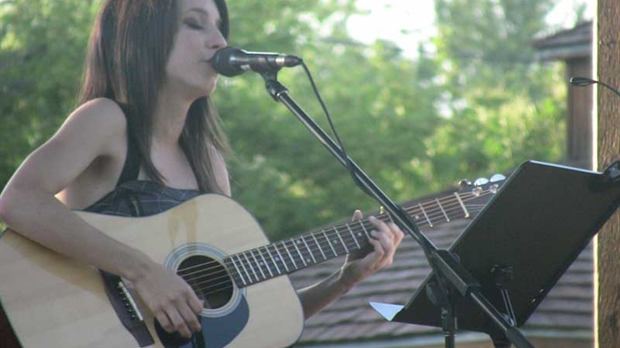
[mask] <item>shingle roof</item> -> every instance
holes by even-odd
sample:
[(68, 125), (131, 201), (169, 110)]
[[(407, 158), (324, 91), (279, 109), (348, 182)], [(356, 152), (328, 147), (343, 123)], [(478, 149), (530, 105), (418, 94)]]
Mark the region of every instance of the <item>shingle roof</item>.
[[(439, 343), (443, 339), (440, 328), (391, 322), (387, 321), (370, 307), (369, 302), (379, 302), (405, 305), (430, 272), (430, 268), (419, 245), (411, 237), (405, 237), (397, 252), (392, 265), (365, 280), (350, 292), (309, 319), (306, 323), (305, 330), (297, 346), (312, 346), (330, 344), (335, 347), (340, 345), (345, 346), (362, 342), (401, 339), (412, 339), (427, 340), (434, 337)], [(593, 326), (593, 272), (592, 247), (588, 246), (578, 257), (545, 298), (522, 328), (525, 332), (546, 335), (577, 335), (583, 338), (591, 338)], [(343, 259), (339, 258), (301, 270), (289, 276), (297, 288), (312, 284), (332, 273), (342, 265)], [(468, 224), (470, 220), (460, 220), (422, 231), (439, 249), (447, 249)]]
[(573, 28), (561, 31), (551, 35), (537, 39), (533, 42), (533, 46), (538, 50), (541, 59), (546, 60), (563, 60), (567, 59), (588, 57), (592, 55), (593, 21), (588, 21), (579, 24)]

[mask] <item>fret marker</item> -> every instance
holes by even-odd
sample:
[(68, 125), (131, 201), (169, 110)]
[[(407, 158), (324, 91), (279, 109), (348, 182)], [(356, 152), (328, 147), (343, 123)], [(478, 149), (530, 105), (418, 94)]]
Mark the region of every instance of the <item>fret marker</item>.
[(259, 256), (260, 256), (262, 260), (261, 262), (261, 266), (263, 265), (267, 265), (267, 269), (271, 277), (273, 277), (274, 276), (270, 266), (269, 265), (269, 264), (265, 258), (262, 252), (259, 251)]
[(421, 204), (419, 204), (420, 208), (424, 215), (426, 219), (427, 220), (430, 227), (433, 227), (433, 225), (428, 216), (426, 212)]
[(371, 237), (370, 235), (363, 224), (361, 220), (358, 220), (358, 221), (364, 232), (367, 238), (370, 239)]
[(241, 254), (238, 254), (237, 257), (248, 279), (248, 282), (251, 282), (251, 276), (241, 258)]
[(305, 240), (303, 236), (302, 235), (302, 240), (308, 251), (310, 256), (314, 262), (315, 263), (317, 262), (309, 246)]
[(335, 249), (328, 237), (326, 233), (324, 232), (326, 231), (322, 231), (330, 247), (331, 248), (334, 255), (336, 256), (339, 254), (337, 254)]
[(444, 209), (438, 199), (435, 199), (437, 203), (440, 208), (446, 219), (446, 221), (448, 221), (449, 223), (450, 220)]
[[(254, 276), (258, 282), (260, 280), (256, 272), (252, 266), (252, 265), (246, 253), (243, 253), (244, 258), (245, 258), (248, 265), (248, 266), (254, 275)], [(251, 281), (251, 276), (250, 279)]]
[(247, 285), (247, 283), (244, 278), (239, 267), (238, 268), (236, 261), (235, 263), (234, 254), (230, 259), (237, 272), (241, 279), (243, 283), (243, 285)]
[(312, 237), (314, 240), (316, 244), (324, 259), (327, 260), (327, 258), (317, 239), (316, 238), (316, 237), (313, 233)]
[(360, 244), (359, 244), (357, 239), (355, 237), (353, 232), (348, 224), (346, 224), (347, 227), (358, 249), (362, 249), (361, 248)]
[(283, 264), (286, 271), (289, 272), (289, 269), (286, 263), (287, 262), (282, 261), (282, 256), (278, 248), (277, 249), (277, 245), (274, 244), (274, 247), (278, 255), (276, 258), (277, 261), (281, 261)]
[(293, 264), (293, 266), (296, 268), (294, 269), (298, 269), (297, 263), (296, 263), (294, 258), (286, 245), (284, 241), (283, 243), (281, 243), (284, 247), (285, 250)]
[[(254, 251), (250, 251), (251, 255), (254, 260), (254, 262), (259, 264), (259, 266), (261, 266), (263, 265), (261, 261), (260, 263), (257, 258), (255, 256), (253, 252)], [(263, 272), (262, 267), (259, 267), (259, 270), (264, 280), (265, 279), (266, 279), (265, 273)]]
[(334, 232), (335, 230), (336, 234), (340, 240), (344, 248), (346, 253), (347, 253), (348, 255), (349, 251), (341, 235), (338, 230), (334, 227)]
[(465, 218), (469, 218), (470, 216), (470, 215), (465, 206), (459, 195), (456, 193), (453, 194), (456, 196), (456, 197), (465, 214)]
[[(297, 245), (293, 243), (294, 246), (296, 250), (300, 257), (300, 260), (305, 264), (303, 265), (307, 266), (307, 264), (300, 250)], [(298, 239), (297, 244), (301, 244), (299, 240)]]

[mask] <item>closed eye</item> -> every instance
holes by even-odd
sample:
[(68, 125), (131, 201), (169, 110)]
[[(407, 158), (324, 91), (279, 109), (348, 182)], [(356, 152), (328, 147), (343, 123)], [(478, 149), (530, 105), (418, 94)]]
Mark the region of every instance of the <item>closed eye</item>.
[(203, 27), (197, 24), (191, 23), (186, 23), (187, 26), (192, 29), (196, 30), (200, 30), (204, 29)]

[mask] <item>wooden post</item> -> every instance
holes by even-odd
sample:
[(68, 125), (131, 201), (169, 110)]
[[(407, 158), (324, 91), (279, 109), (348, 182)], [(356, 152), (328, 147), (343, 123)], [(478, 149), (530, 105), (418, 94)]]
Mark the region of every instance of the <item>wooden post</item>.
[[(596, 250), (595, 268), (596, 306), (596, 323), (595, 332), (596, 346), (601, 348), (614, 347), (620, 347), (620, 211), (617, 211), (597, 235), (595, 246)], [(596, 79), (616, 88), (620, 87), (620, 21), (620, 0), (598, 0), (598, 8), (595, 40), (596, 60)], [(615, 160), (620, 160), (620, 97), (607, 89), (599, 85), (597, 89), (598, 145), (597, 157), (598, 161), (598, 169), (601, 171)]]

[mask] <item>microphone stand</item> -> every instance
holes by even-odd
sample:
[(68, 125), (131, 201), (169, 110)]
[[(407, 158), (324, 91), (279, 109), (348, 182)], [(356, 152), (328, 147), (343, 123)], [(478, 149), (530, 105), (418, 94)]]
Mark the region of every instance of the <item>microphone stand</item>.
[(455, 311), (457, 295), (470, 298), (491, 318), (500, 334), (504, 336), (519, 348), (535, 348), (513, 324), (506, 319), (482, 294), (482, 286), (460, 263), (457, 255), (453, 254), (446, 250), (438, 250), (436, 246), (420, 232), (416, 224), (409, 215), (383, 192), (349, 157), (345, 157), (340, 148), (321, 128), (291, 97), (287, 88), (277, 81), (278, 69), (259, 72), (265, 81), (267, 91), (275, 101), (284, 104), (309, 130), (345, 168), (351, 168), (356, 182), (362, 189), (378, 201), (390, 215), (394, 223), (416, 240), (421, 247), (432, 269), (439, 281), (432, 286), (427, 288), (429, 294), (441, 308), (444, 335), (446, 348), (455, 348), (456, 315)]

